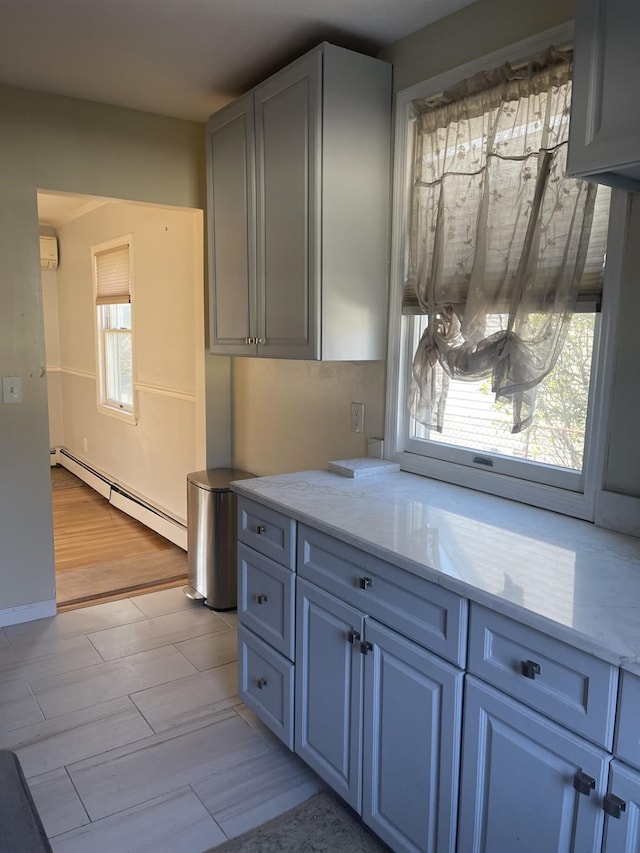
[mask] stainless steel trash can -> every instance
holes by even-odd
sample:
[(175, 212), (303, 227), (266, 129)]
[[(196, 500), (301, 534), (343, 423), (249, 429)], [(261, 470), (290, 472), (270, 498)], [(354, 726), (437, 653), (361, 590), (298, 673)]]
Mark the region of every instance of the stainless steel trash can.
[(184, 588), (185, 595), (195, 600), (202, 600), (206, 606), (214, 610), (233, 610), (237, 604), (236, 561), (236, 540), (237, 500), (229, 485), (232, 481), (251, 478), (255, 475), (242, 470), (227, 468), (219, 468), (190, 473), (187, 477), (187, 512), (188, 586)]

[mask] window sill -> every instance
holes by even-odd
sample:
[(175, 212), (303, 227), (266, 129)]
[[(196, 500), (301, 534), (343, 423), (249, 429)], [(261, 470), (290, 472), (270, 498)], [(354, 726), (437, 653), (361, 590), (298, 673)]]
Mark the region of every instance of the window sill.
[(402, 471), (420, 475), (477, 491), (559, 513), (588, 521), (593, 521), (594, 513), (594, 501), (585, 494), (542, 484), (494, 472), (488, 472), (407, 452), (398, 452), (392, 457), (392, 461), (399, 463)]
[(97, 406), (97, 410), (99, 414), (107, 415), (125, 422), (133, 426), (137, 425), (138, 421), (137, 415), (133, 412), (129, 412), (125, 410), (99, 403)]

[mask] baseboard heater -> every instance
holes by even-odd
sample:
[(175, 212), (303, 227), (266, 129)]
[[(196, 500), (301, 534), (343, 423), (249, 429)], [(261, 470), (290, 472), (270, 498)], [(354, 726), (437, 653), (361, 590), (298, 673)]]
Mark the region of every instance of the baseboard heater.
[(108, 500), (113, 506), (139, 521), (186, 551), (187, 547), (187, 529), (185, 525), (137, 496), (129, 492), (120, 485), (110, 480), (102, 473), (92, 468), (85, 462), (69, 453), (66, 449), (60, 448), (57, 452), (58, 463), (76, 476)]

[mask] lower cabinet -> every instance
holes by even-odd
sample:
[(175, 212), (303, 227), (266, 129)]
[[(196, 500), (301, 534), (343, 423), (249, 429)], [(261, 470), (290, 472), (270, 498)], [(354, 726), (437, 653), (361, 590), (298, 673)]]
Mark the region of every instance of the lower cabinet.
[(259, 717), (289, 748), (293, 750), (293, 699), (294, 665), (240, 623), (238, 630), (238, 692), (240, 697)]
[(604, 805), (606, 814), (603, 853), (635, 853), (640, 850), (640, 773), (617, 760), (612, 760), (610, 768), (609, 792), (605, 798)]
[[(467, 853), (488, 853), (500, 851), (523, 853), (597, 851), (601, 849), (604, 818), (602, 804), (607, 785), (609, 754), (519, 703), (471, 677), (466, 676), (462, 771), (458, 850)], [(611, 847), (617, 851), (633, 848)]]
[(464, 671), (467, 630), (467, 601), (376, 559), (321, 532), (296, 524), (282, 514), (243, 499), (239, 506), (238, 593), (239, 695), (273, 731), (328, 783), (395, 853), (640, 853), (640, 678), (625, 671), (618, 694), (618, 669), (552, 637), (479, 605), (471, 604), (466, 676)]
[(312, 584), (298, 578), (295, 707), (295, 751), (356, 810), (361, 813), (365, 822), (395, 851), (428, 851), (432, 853), (453, 853), (455, 849), (462, 686), (463, 672)]

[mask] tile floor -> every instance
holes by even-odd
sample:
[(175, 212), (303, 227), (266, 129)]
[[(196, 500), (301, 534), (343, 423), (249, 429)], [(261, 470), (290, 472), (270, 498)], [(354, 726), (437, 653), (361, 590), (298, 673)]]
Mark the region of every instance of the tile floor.
[(11, 748), (18, 754), (55, 853), (200, 853), (265, 821), (309, 798), (323, 784), (259, 722), (237, 697), (235, 613), (216, 614), (185, 598), (181, 589), (171, 589), (64, 613), (53, 618), (0, 629), (0, 748)]

